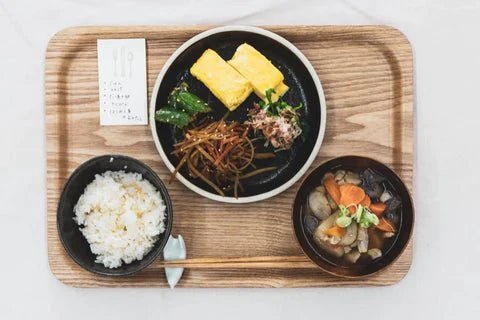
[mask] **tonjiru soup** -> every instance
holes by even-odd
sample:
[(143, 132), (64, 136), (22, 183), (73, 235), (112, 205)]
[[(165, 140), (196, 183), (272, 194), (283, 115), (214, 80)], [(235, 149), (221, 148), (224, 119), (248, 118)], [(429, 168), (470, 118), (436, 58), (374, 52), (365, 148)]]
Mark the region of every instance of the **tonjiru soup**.
[(309, 193), (304, 206), (304, 226), (308, 235), (319, 251), (327, 254), (333, 263), (340, 265), (367, 264), (379, 259), (389, 251), (395, 241), (400, 224), (401, 216), (401, 200), (385, 177), (369, 168), (362, 171), (345, 170), (341, 169), (326, 173), (318, 185)]

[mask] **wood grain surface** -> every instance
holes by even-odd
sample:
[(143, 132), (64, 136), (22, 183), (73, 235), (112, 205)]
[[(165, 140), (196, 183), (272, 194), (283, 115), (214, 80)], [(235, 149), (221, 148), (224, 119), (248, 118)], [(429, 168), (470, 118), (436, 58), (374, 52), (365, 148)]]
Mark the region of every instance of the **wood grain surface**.
[[(291, 224), (291, 205), (300, 181), (283, 193), (266, 201), (250, 204), (227, 204), (215, 202), (197, 195), (176, 181), (167, 186), (174, 205), (173, 234), (183, 234), (188, 250), (188, 260), (165, 263), (161, 259), (137, 275), (121, 278), (112, 278), (94, 275), (80, 268), (66, 254), (59, 240), (56, 227), (56, 208), (60, 193), (66, 180), (76, 167), (94, 156), (112, 153), (132, 156), (148, 164), (165, 180), (169, 175), (156, 150), (148, 126), (99, 126), (96, 40), (100, 38), (146, 38), (149, 97), (159, 71), (166, 60), (181, 43), (209, 27), (183, 27), (139, 26), (135, 27), (77, 27), (60, 31), (49, 41), (45, 64), (45, 87), (47, 154), (47, 218), (48, 258), (52, 272), (61, 282), (78, 287), (139, 287), (166, 286), (163, 269), (165, 265), (187, 267), (179, 287), (302, 287), (387, 285), (397, 283), (408, 272), (412, 259), (412, 242), (398, 260), (387, 270), (372, 277), (356, 280), (336, 278), (315, 267), (302, 252), (295, 239)], [(276, 26), (266, 28), (283, 36), (297, 46), (313, 64), (323, 85), (327, 103), (327, 126), (324, 142), (316, 159), (309, 172), (327, 159), (343, 155), (362, 155), (375, 158), (387, 164), (398, 173), (412, 191), (413, 165), (413, 133), (412, 52), (408, 40), (396, 29), (384, 26)]]

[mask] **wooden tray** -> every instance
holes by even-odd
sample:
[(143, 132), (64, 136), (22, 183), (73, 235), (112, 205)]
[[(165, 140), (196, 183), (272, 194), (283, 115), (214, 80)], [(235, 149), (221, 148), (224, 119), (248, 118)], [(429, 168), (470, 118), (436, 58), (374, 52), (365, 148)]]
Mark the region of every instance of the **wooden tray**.
[[(163, 270), (164, 262), (159, 260), (147, 269), (132, 277), (116, 278), (97, 276), (81, 269), (66, 254), (59, 240), (56, 227), (56, 210), (58, 198), (65, 181), (75, 168), (88, 159), (101, 154), (114, 153), (133, 156), (147, 163), (165, 180), (170, 177), (156, 150), (148, 126), (99, 126), (96, 39), (101, 38), (146, 38), (149, 97), (158, 73), (163, 64), (179, 45), (208, 27), (143, 27), (75, 27), (58, 32), (48, 44), (45, 67), (46, 130), (47, 138), (47, 214), (48, 256), (51, 270), (58, 279), (67, 284), (80, 287), (140, 287), (167, 286)], [(327, 125), (325, 138), (318, 156), (309, 171), (324, 161), (333, 157), (350, 154), (371, 156), (387, 164), (401, 176), (411, 190), (413, 173), (412, 153), (413, 149), (412, 52), (408, 40), (396, 29), (384, 26), (276, 26), (266, 28), (283, 36), (295, 44), (313, 64), (321, 80), (327, 100)], [(333, 277), (316, 268), (304, 255), (295, 239), (291, 224), (291, 207), (299, 182), (279, 196), (254, 204), (234, 205), (215, 202), (195, 194), (178, 182), (173, 182), (168, 187), (174, 206), (173, 234), (182, 234), (187, 244), (189, 259), (178, 264), (187, 267), (179, 286), (184, 287), (297, 287), (387, 285), (397, 283), (408, 271), (412, 258), (412, 242), (398, 260), (385, 272), (367, 279), (351, 280)]]

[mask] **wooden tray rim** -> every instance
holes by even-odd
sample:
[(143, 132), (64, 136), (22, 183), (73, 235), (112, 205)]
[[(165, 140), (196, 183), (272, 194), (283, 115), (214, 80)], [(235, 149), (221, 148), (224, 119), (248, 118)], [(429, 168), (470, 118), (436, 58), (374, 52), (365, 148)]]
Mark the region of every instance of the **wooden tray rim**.
[[(152, 32), (156, 30), (176, 32), (180, 31), (195, 32), (201, 32), (207, 29), (218, 27), (223, 25), (133, 25), (115, 26), (103, 25), (97, 26), (91, 25), (75, 26), (64, 28), (52, 35), (47, 45), (45, 53), (45, 66), (44, 70), (46, 74), (49, 64), (48, 56), (52, 42), (62, 37), (71, 36), (69, 43), (69, 53), (74, 53), (76, 49), (83, 45), (77, 41), (89, 35), (116, 32), (108, 38), (122, 38), (124, 34)], [(225, 266), (213, 265), (208, 258), (196, 258), (190, 259), (186, 262), (177, 261), (163, 262), (158, 267), (175, 266), (182, 266), (186, 268), (210, 269), (218, 268), (222, 269), (239, 268), (272, 268), (278, 263), (295, 263), (294, 269), (313, 268), (317, 267), (308, 258), (299, 256), (278, 256), (281, 260), (277, 261), (271, 257), (254, 257), (254, 259), (234, 258), (225, 259)], [(342, 27), (347, 33), (349, 30), (356, 31), (363, 29), (367, 31), (376, 31), (373, 29), (382, 29), (386, 31), (397, 33), (398, 37), (402, 39), (404, 45), (408, 46), (410, 58), (413, 62), (413, 50), (410, 42), (404, 33), (394, 27), (386, 25), (259, 25), (258, 27), (279, 32), (287, 29), (322, 28), (325, 33), (330, 29), (335, 32)], [(397, 283), (405, 277), (410, 269), (413, 259), (412, 255), (404, 274), (396, 279), (374, 284), (378, 285), (392, 285)], [(59, 277), (51, 263), (51, 249), (47, 240), (48, 257), (49, 265), (53, 275), (64, 284), (69, 284), (64, 278)], [(359, 285), (347, 280), (335, 284), (322, 286), (347, 287)], [(46, 107), (47, 103), (46, 98), (47, 94), (46, 81), (44, 81), (45, 107), (45, 122), (48, 126)], [(412, 121), (414, 122), (415, 101), (412, 100)], [(414, 96), (413, 69), (411, 70), (412, 84), (412, 99)], [(71, 56), (67, 54), (60, 58), (67, 63)], [(415, 148), (413, 144), (412, 155), (412, 167), (414, 165)], [(409, 247), (404, 251), (413, 250), (413, 236)], [(48, 155), (47, 158), (47, 174), (46, 179), (48, 184)], [(413, 196), (413, 181), (409, 188)], [(412, 132), (412, 139), (416, 135), (413, 127)], [(47, 219), (46, 223), (48, 228), (49, 221), (47, 208)], [(49, 155), (48, 138), (46, 154)], [(414, 168), (412, 168), (412, 181), (414, 176)], [(148, 36), (141, 36), (148, 41)], [(301, 182), (305, 177), (300, 178)]]

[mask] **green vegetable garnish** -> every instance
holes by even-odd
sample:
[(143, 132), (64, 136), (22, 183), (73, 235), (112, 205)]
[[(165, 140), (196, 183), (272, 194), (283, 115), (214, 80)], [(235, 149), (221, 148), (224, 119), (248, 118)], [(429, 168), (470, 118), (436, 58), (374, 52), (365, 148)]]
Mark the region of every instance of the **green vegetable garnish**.
[(340, 211), (339, 216), (347, 216), (349, 215), (349, 211), (348, 210), (345, 206), (340, 204), (338, 207)]
[(273, 88), (270, 88), (265, 91), (267, 92), (265, 92), (268, 103), (268, 105), (272, 106), (273, 108), (275, 105), (272, 101), (271, 97), (273, 93), (277, 93), (276, 92)]
[(300, 123), (297, 111), (303, 108), (303, 104), (301, 102), (298, 106), (294, 107), (290, 105), (286, 102), (281, 97), (275, 102), (272, 101), (272, 94), (277, 92), (272, 88), (265, 90), (267, 102), (261, 101), (258, 103), (261, 108), (265, 109), (270, 116), (279, 116), (281, 111), (286, 110), (290, 110), (291, 112), (296, 114), (297, 123), (301, 124)]
[(340, 211), (336, 221), (337, 226), (344, 228), (348, 227), (352, 222), (352, 221), (356, 221), (360, 226), (364, 228), (368, 228), (373, 225), (378, 225), (379, 221), (378, 217), (374, 214), (367, 208), (362, 206), (363, 205), (358, 205), (355, 213), (351, 217), (347, 208), (343, 205), (339, 205), (339, 209)]
[(349, 212), (347, 208), (345, 206), (341, 205), (339, 207), (340, 211), (336, 221), (337, 226), (344, 228), (348, 227), (352, 222), (352, 217), (349, 216)]
[(338, 217), (336, 220), (337, 227), (338, 226), (344, 228), (348, 227), (352, 222), (352, 219), (353, 218), (344, 216), (345, 217)]
[(379, 221), (378, 217), (374, 214), (370, 212), (367, 208), (364, 208), (364, 210), (362, 216), (360, 220), (360, 226), (364, 228), (368, 228), (373, 225), (378, 225)]
[(352, 218), (362, 227), (364, 228), (368, 228), (373, 225), (378, 225), (379, 221), (378, 217), (374, 214), (367, 208), (362, 206), (363, 205), (358, 205), (357, 209), (355, 213)]
[(363, 206), (358, 204), (357, 209), (354, 215), (353, 216), (353, 220), (354, 218), (356, 222), (359, 223), (363, 214)]

